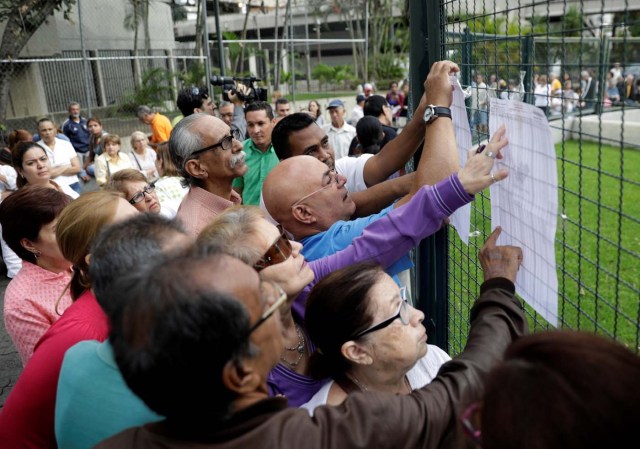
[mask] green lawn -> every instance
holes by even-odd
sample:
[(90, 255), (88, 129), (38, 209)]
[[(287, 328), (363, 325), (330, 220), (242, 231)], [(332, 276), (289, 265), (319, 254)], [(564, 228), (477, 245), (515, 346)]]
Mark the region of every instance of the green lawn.
[[(640, 286), (640, 150), (623, 149), (589, 142), (568, 141), (556, 146), (558, 159), (559, 213), (556, 237), (556, 256), (559, 286), (559, 315), (562, 327), (592, 331), (611, 336), (638, 351), (639, 340)], [(472, 239), (469, 248), (459, 240), (455, 231), (450, 230), (450, 344), (452, 353), (458, 353), (464, 344), (468, 327), (468, 313), (471, 301), (477, 294), (482, 273), (477, 262), (477, 253), (490, 229), (490, 205), (487, 197), (477, 199), (472, 214), (472, 228), (480, 231), (481, 235)], [(547, 329), (549, 325), (529, 308), (531, 330)]]

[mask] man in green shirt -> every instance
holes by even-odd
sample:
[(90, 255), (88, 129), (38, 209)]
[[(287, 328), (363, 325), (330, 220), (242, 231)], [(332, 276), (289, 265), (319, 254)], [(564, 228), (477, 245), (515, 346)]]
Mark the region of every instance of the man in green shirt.
[(245, 107), (245, 116), (247, 124), (247, 131), (250, 138), (244, 141), (243, 149), (246, 154), (245, 162), (248, 167), (247, 173), (242, 177), (234, 179), (233, 188), (242, 196), (244, 205), (259, 205), (263, 182), (267, 175), (279, 161), (276, 155), (271, 142), (271, 135), (275, 122), (272, 108), (267, 102), (253, 102)]

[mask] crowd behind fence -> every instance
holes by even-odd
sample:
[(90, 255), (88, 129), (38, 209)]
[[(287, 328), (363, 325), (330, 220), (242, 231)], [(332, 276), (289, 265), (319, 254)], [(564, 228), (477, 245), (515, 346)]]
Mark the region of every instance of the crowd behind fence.
[[(556, 236), (556, 257), (559, 286), (559, 327), (593, 331), (611, 337), (640, 352), (640, 94), (640, 37), (631, 36), (629, 30), (638, 25), (638, 15), (631, 15), (630, 6), (615, 15), (624, 25), (595, 20), (571, 9), (577, 2), (552, 2), (564, 4), (564, 16), (544, 16), (550, 2), (536, 2), (538, 15), (523, 15), (524, 6), (500, 6), (497, 1), (482, 2), (485, 12), (469, 13), (461, 11), (459, 1), (438, 1), (437, 13), (426, 16), (425, 33), (428, 40), (437, 39), (437, 54), (430, 54), (430, 60), (451, 59), (460, 64), (462, 86), (478, 88), (477, 75), (482, 74), (488, 95), (523, 94), (520, 100), (535, 104), (535, 82), (544, 77), (557, 77), (560, 84), (569, 80), (578, 96), (571, 111), (565, 107), (569, 98), (564, 86), (560, 92), (549, 91), (547, 112), (556, 142), (559, 190), (558, 226)], [(476, 257), (491, 226), (491, 207), (487, 193), (477, 197), (473, 206), (470, 245), (462, 243), (453, 229), (449, 230), (442, 250), (447, 254), (446, 307), (434, 327), (447, 328), (445, 344), (452, 355), (463, 349), (468, 331), (470, 307), (482, 281), (482, 271)], [(470, 100), (468, 112), (477, 142), (488, 138), (488, 128), (472, 121), (479, 107)], [(612, 99), (607, 88), (613, 78), (617, 87), (628, 74), (633, 78), (632, 88), (619, 93), (622, 98)], [(551, 326), (527, 306), (532, 331), (547, 329)], [(596, 85), (588, 98), (583, 93), (588, 81)], [(601, 13), (614, 15), (603, 1)], [(556, 110), (550, 107), (556, 97)]]

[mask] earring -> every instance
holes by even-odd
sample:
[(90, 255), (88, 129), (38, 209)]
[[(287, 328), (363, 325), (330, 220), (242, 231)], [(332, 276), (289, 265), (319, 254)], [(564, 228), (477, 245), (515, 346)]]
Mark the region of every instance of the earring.
[(34, 252), (33, 250), (32, 253), (34, 256), (36, 260), (37, 260), (40, 255), (41, 257), (41, 252), (39, 250), (35, 249), (34, 248)]

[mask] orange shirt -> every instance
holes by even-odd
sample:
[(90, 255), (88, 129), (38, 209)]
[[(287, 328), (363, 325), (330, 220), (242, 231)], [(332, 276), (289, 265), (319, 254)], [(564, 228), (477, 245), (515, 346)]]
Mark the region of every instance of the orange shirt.
[(152, 133), (151, 142), (154, 143), (159, 143), (164, 142), (169, 140), (170, 134), (172, 130), (172, 125), (167, 117), (159, 113), (155, 113), (155, 114), (151, 122)]

